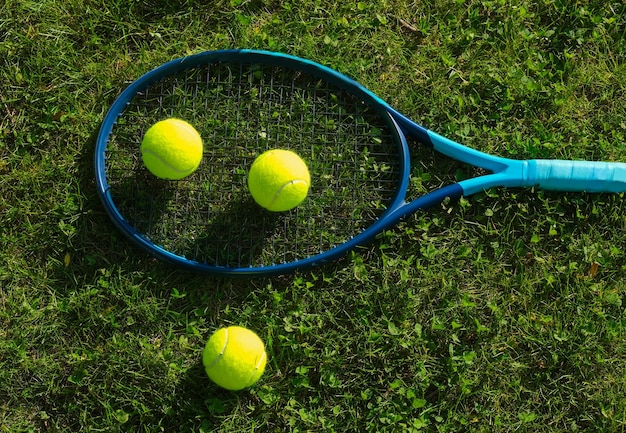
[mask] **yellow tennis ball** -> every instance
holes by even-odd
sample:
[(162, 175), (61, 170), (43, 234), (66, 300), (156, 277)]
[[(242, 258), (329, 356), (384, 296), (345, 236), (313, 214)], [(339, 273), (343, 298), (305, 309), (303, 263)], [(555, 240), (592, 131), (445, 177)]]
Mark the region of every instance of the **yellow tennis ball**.
[(203, 364), (208, 377), (219, 386), (229, 390), (240, 390), (250, 386), (257, 382), (264, 372), (267, 360), (264, 344), (260, 338), (252, 331), (246, 328), (237, 326), (229, 326), (231, 327), (218, 329), (209, 339), (203, 351)]
[(293, 209), (303, 201), (307, 196), (311, 181), (309, 171), (304, 161), (295, 153), (289, 150), (273, 149), (265, 152), (256, 158), (250, 169), (248, 179), (248, 185), (251, 195), (259, 205), (271, 211), (278, 212)]
[(201, 136), (192, 125), (180, 119), (172, 118), (157, 122), (148, 129), (143, 138), (141, 145), (141, 153), (143, 162), (150, 172), (160, 178), (172, 180), (182, 179), (195, 171), (201, 162), (203, 149)]

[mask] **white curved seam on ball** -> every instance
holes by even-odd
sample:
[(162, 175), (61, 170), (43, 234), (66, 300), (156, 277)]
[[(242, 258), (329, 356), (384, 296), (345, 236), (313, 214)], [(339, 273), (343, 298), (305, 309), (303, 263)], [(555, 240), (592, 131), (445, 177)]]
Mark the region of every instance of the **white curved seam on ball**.
[(206, 367), (207, 370), (210, 369), (217, 364), (218, 361), (223, 357), (228, 344), (229, 336), (228, 330), (226, 327), (225, 332), (225, 339), (223, 347), (218, 355), (209, 366)]
[(301, 183), (307, 184), (307, 188), (309, 186), (308, 182), (302, 179), (294, 179), (296, 180), (291, 180), (284, 184), (274, 195), (268, 207), (271, 207), (279, 197), (283, 190), (288, 186), (292, 184)]
[(185, 129), (193, 135), (197, 135), (198, 133), (196, 129), (193, 126), (187, 122), (183, 121), (179, 122), (177, 122), (179, 127), (181, 127)]
[(180, 173), (186, 173), (190, 170), (189, 169), (185, 169), (185, 170), (176, 168), (170, 164), (157, 153), (150, 149), (147, 149), (143, 150), (142, 148), (142, 153), (145, 154), (150, 154), (160, 161), (160, 163), (167, 167), (169, 169), (175, 172)]
[(246, 382), (246, 387), (251, 385), (252, 383), (253, 379), (257, 373), (260, 367), (260, 366), (266, 358), (266, 354), (264, 350), (262, 354), (259, 358), (254, 368), (254, 369), (248, 378)]

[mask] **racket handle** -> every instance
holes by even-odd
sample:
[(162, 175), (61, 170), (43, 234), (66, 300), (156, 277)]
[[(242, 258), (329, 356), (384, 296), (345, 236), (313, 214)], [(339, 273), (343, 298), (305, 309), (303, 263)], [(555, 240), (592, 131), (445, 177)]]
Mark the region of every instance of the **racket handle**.
[(541, 189), (563, 191), (608, 192), (614, 193), (626, 192), (626, 163), (578, 161), (554, 160), (529, 160), (526, 167), (525, 186), (539, 186)]

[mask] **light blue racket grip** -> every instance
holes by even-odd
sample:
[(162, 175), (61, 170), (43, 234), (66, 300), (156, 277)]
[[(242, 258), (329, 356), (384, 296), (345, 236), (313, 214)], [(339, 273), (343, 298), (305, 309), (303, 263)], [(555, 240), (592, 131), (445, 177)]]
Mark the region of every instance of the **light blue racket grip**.
[(537, 186), (543, 190), (572, 191), (619, 193), (626, 191), (626, 163), (555, 160), (529, 160), (524, 162), (525, 167), (523, 167), (524, 186)]

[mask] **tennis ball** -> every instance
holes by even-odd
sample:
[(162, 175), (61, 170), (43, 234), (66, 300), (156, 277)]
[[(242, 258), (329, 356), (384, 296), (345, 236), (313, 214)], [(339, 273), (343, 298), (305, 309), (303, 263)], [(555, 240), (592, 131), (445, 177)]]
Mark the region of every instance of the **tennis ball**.
[(160, 178), (172, 180), (182, 179), (195, 171), (201, 162), (203, 149), (201, 137), (192, 125), (180, 119), (171, 118), (157, 122), (148, 129), (143, 138), (141, 145), (142, 160), (151, 173)]
[(250, 169), (248, 179), (248, 185), (251, 195), (259, 205), (271, 211), (277, 212), (290, 210), (297, 206), (306, 198), (310, 185), (310, 174), (305, 162), (295, 153), (289, 150), (273, 149), (265, 152), (256, 158)]
[(262, 375), (266, 365), (267, 357), (262, 340), (251, 330), (237, 326), (229, 326), (231, 327), (218, 329), (209, 339), (203, 352), (203, 364), (208, 377), (219, 386), (229, 390), (240, 390), (256, 383)]

